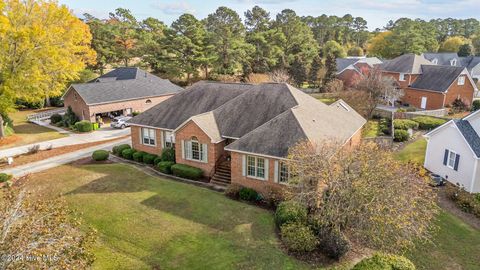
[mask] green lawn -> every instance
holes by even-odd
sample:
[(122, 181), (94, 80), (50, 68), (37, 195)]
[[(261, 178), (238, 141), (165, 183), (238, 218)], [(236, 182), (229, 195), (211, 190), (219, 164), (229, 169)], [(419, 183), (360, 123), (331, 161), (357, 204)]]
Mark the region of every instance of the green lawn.
[(26, 116), (30, 114), (37, 112), (34, 110), (26, 110), (24, 111), (19, 111), (12, 113), (9, 115), (13, 122), (14, 126), (13, 131), (9, 128), (7, 132), (8, 137), (2, 141), (0, 141), (0, 149), (2, 149), (24, 145), (65, 137), (66, 135), (60, 133), (54, 130), (48, 128), (33, 124), (28, 122)]
[(421, 138), (409, 144), (404, 148), (395, 154), (395, 156), (398, 160), (403, 161), (405, 162), (410, 161), (423, 165), (424, 163), (425, 154), (427, 143), (425, 139)]
[(33, 175), (29, 182), (37, 189), (53, 194), (64, 193), (70, 206), (81, 211), (84, 220), (99, 232), (99, 240), (95, 252), (97, 259), (94, 265), (94, 269), (281, 269), (297, 269), (308, 268), (304, 264), (288, 256), (280, 249), (271, 212), (263, 209), (229, 199), (220, 193), (190, 185), (149, 176), (129, 166), (120, 164), (103, 165), (64, 166)]
[(418, 269), (458, 269), (469, 270), (480, 269), (480, 231), (473, 228), (454, 216), (442, 210), (437, 221), (438, 231), (432, 243), (421, 245), (407, 254), (407, 257), (412, 260)]

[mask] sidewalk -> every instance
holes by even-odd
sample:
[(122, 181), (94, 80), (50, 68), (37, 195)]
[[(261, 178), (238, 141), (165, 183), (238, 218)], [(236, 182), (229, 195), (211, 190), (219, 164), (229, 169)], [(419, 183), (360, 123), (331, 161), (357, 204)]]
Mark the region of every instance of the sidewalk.
[(11, 174), (15, 177), (20, 177), (25, 175), (42, 171), (59, 166), (72, 162), (79, 159), (91, 156), (92, 152), (99, 149), (110, 150), (114, 146), (120, 144), (130, 143), (130, 138), (120, 140), (99, 145), (83, 149), (77, 151), (54, 157), (40, 161), (35, 162), (8, 169), (1, 171), (3, 173)]
[[(34, 145), (40, 145), (40, 149), (43, 150), (49, 148), (55, 148), (68, 145), (72, 145), (92, 142), (105, 140), (112, 139), (119, 137), (125, 136), (130, 134), (130, 128), (122, 129), (115, 129), (108, 127), (89, 133), (79, 134), (75, 133), (71, 133), (68, 137), (61, 138), (53, 140), (36, 143), (0, 150), (0, 158), (11, 157), (26, 153), (28, 152), (28, 149)], [(55, 128), (49, 125), (48, 128)]]

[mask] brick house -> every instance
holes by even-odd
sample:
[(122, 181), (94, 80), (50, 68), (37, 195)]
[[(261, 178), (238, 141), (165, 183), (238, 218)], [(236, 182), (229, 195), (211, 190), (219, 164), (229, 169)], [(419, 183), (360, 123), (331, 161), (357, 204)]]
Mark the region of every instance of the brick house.
[(233, 183), (254, 188), (261, 192), (268, 186), (278, 188), (288, 180), (288, 170), (282, 161), (287, 158), (288, 149), (300, 141), (306, 140), (317, 142), (327, 139), (333, 139), (344, 142), (348, 146), (356, 145), (360, 141), (362, 128), (366, 121), (343, 101), (338, 101), (328, 106), (312, 97), (289, 85), (277, 83), (253, 84), (206, 82), (199, 82), (182, 92), (130, 120), (133, 148), (155, 154), (160, 154), (165, 147), (175, 147), (176, 162), (201, 168), (205, 176), (211, 179), (212, 184), (225, 185)]
[(457, 99), (461, 99), (468, 107), (472, 104), (475, 92), (478, 90), (469, 73), (465, 67), (450, 66), (444, 65), (435, 65), (422, 56), (411, 54), (406, 54), (385, 62), (378, 66), (383, 75), (392, 77), (397, 83), (399, 88), (404, 90), (404, 95), (401, 99), (402, 103), (418, 108), (428, 110), (441, 109), (453, 103)]
[(162, 79), (138, 68), (132, 67), (121, 67), (105, 74), (87, 83), (79, 84), (72, 84), (63, 96), (64, 104), (65, 107), (70, 106), (79, 119), (95, 122), (98, 115), (129, 115), (133, 112), (142, 112), (154, 106), (176, 94), (184, 89), (166, 80)]
[(375, 57), (349, 57), (347, 58), (337, 58), (336, 61), (337, 72), (336, 73), (336, 77), (344, 82), (344, 86), (349, 87), (353, 86), (359, 78), (360, 78), (364, 75), (376, 65), (383, 63), (381, 60)]

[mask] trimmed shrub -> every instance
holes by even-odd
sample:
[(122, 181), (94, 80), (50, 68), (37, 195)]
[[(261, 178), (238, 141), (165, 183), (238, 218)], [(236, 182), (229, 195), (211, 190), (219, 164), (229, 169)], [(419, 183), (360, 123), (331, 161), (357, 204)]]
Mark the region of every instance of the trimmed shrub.
[(351, 270), (415, 270), (416, 268), (414, 264), (408, 259), (402, 256), (390, 254), (377, 253), (373, 256), (369, 258), (364, 259), (355, 265)]
[(152, 165), (154, 164), (154, 160), (158, 157), (157, 155), (146, 153), (148, 154), (143, 155), (143, 163), (148, 164), (152, 164)]
[(59, 114), (53, 114), (52, 116), (51, 114), (50, 120), (51, 124), (56, 124), (62, 121), (63, 119), (63, 117)]
[(138, 151), (138, 152), (133, 153), (133, 160), (139, 162), (143, 162), (143, 158), (145, 154), (146, 155), (147, 153), (142, 151)]
[(472, 111), (475, 111), (480, 109), (480, 100), (474, 100), (472, 104)]
[(386, 135), (390, 135), (391, 133), (391, 120), (386, 118), (381, 118), (379, 122), (379, 127), (380, 131)]
[(399, 129), (395, 129), (394, 132), (394, 140), (398, 142), (401, 142), (408, 141), (410, 137), (410, 135), (407, 130)]
[(416, 122), (412, 120), (408, 119), (395, 119), (394, 122), (394, 128), (397, 129), (405, 130), (412, 129), (417, 129), (419, 126), (420, 125)]
[(160, 172), (167, 174), (172, 174), (172, 169), (171, 167), (176, 163), (169, 161), (162, 161), (161, 163), (160, 161), (156, 167)]
[(239, 198), (243, 200), (250, 201), (256, 201), (259, 199), (259, 195), (257, 191), (251, 188), (243, 187), (239, 190)]
[(154, 159), (154, 163), (152, 163), (156, 166), (162, 161), (161, 157), (158, 156)]
[(428, 130), (433, 129), (447, 122), (447, 121), (443, 119), (425, 116), (418, 116), (420, 117), (415, 117), (411, 119), (419, 124), (419, 129)]
[(350, 245), (347, 239), (341, 232), (327, 228), (320, 228), (317, 233), (318, 238), (320, 242), (319, 246), (323, 253), (332, 258), (338, 260), (350, 250)]
[(81, 120), (83, 121), (77, 122), (75, 124), (75, 129), (79, 132), (88, 132), (92, 131), (92, 126), (91, 122), (86, 120)]
[(0, 173), (0, 183), (3, 183), (8, 181), (12, 179), (13, 176), (9, 174), (4, 173)]
[(176, 164), (172, 166), (171, 165), (172, 172), (174, 175), (180, 177), (195, 180), (197, 180), (201, 178), (203, 174), (203, 172), (201, 169), (191, 166), (183, 164)]
[(131, 146), (128, 144), (123, 144), (115, 146), (112, 149), (113, 154), (117, 156), (122, 156), (122, 154), (123, 150), (130, 149), (131, 149)]
[(102, 161), (107, 160), (109, 156), (109, 152), (105, 150), (97, 150), (92, 153), (92, 159), (96, 161)]
[(293, 223), (287, 223), (281, 226), (281, 237), (282, 241), (290, 251), (303, 252), (309, 252), (314, 250), (318, 244), (318, 241), (311, 228), (307, 225), (298, 221)]
[(131, 148), (127, 148), (129, 149), (125, 149), (121, 152), (121, 156), (126, 159), (131, 160), (133, 160), (133, 154), (137, 151)]
[(69, 127), (76, 124), (75, 123), (79, 121), (78, 117), (76, 116), (71, 107), (72, 106), (68, 106), (66, 113), (64, 114), (62, 122), (63, 126), (68, 127)]
[(277, 208), (274, 216), (275, 222), (279, 227), (287, 223), (302, 222), (306, 222), (307, 218), (307, 210), (304, 206), (299, 203), (295, 201), (286, 201), (280, 203)]
[(164, 161), (168, 161), (175, 162), (175, 149), (173, 148), (164, 148), (162, 151), (161, 156), (161, 160)]
[(239, 193), (242, 188), (243, 187), (237, 184), (230, 184), (225, 191), (225, 195), (229, 197), (234, 199), (238, 199), (239, 197)]

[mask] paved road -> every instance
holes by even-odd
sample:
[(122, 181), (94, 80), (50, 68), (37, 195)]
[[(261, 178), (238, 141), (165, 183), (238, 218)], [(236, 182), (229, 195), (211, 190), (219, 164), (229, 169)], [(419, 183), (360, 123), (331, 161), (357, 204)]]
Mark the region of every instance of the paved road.
[[(11, 148), (0, 150), (0, 158), (10, 157), (26, 153), (28, 152), (28, 149), (34, 145), (40, 145), (40, 149), (46, 149), (50, 147), (55, 148), (68, 145), (73, 145), (112, 139), (119, 137), (125, 136), (130, 134), (130, 128), (122, 129), (115, 129), (108, 127), (89, 133), (82, 134), (72, 133), (67, 137), (27, 145)], [(50, 128), (52, 126), (47, 126)]]
[(92, 152), (99, 149), (111, 150), (112, 146), (119, 144), (130, 143), (130, 139), (129, 138), (123, 139), (83, 149), (73, 152), (57, 156), (43, 160), (19, 166), (8, 169), (2, 171), (2, 173), (12, 174), (14, 177), (18, 177), (33, 173), (42, 171), (59, 166), (72, 162), (79, 159), (91, 156)]

